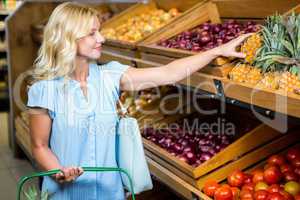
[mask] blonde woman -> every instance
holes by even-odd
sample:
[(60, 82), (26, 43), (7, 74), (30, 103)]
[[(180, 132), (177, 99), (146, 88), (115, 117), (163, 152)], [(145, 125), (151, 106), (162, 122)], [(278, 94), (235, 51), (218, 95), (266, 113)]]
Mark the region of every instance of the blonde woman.
[(245, 57), (234, 50), (248, 35), (242, 36), (224, 45), (197, 55), (177, 60), (161, 67), (154, 68), (138, 69), (127, 66), (114, 61), (104, 65), (93, 64), (91, 61), (99, 58), (101, 54), (101, 45), (105, 40), (99, 32), (101, 25), (98, 20), (98, 13), (94, 9), (75, 3), (62, 3), (54, 10), (45, 28), (44, 37), (35, 66), (33, 73), (34, 83), (30, 88), (28, 95), (28, 107), (30, 107), (30, 126), (32, 142), (32, 151), (35, 159), (43, 171), (59, 168), (63, 171), (53, 177), (43, 179), (42, 189), (51, 194), (51, 199), (66, 200), (89, 200), (93, 199), (110, 200), (121, 200), (125, 198), (119, 173), (83, 173), (81, 166), (107, 166), (112, 167), (116, 166), (115, 153), (115, 128), (117, 120), (116, 104), (120, 90), (139, 90), (151, 87), (175, 83), (203, 67), (219, 55), (226, 56)]

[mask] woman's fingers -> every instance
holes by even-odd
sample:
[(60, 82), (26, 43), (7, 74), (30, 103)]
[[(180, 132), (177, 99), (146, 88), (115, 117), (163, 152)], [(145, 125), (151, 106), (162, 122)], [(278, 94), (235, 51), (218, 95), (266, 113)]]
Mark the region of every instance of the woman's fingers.
[(55, 175), (55, 180), (60, 183), (63, 183), (75, 181), (77, 177), (78, 177), (83, 174), (84, 170), (80, 167), (63, 167), (60, 172)]

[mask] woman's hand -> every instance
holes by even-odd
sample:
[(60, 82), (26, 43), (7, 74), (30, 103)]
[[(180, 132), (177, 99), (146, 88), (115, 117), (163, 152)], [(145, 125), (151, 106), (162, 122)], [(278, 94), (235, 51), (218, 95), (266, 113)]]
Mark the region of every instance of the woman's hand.
[(61, 172), (58, 173), (53, 176), (54, 180), (61, 184), (64, 183), (68, 183), (76, 180), (79, 176), (83, 174), (83, 169), (80, 167), (63, 167), (62, 169), (61, 167)]
[(208, 65), (212, 60), (219, 56), (244, 58), (246, 56), (242, 53), (236, 51), (236, 47), (240, 45), (244, 40), (252, 34), (252, 33), (248, 34), (245, 34), (225, 44), (215, 48), (195, 55), (180, 59), (178, 59), (170, 63), (163, 66), (154, 67), (148, 68), (130, 68), (125, 72), (121, 78), (120, 85), (121, 90), (128, 91), (136, 90), (140, 90), (158, 86), (163, 85), (173, 84), (189, 76), (193, 73)]
[(254, 33), (249, 33), (240, 36), (232, 40), (231, 41), (213, 49), (214, 50), (216, 51), (216, 55), (218, 55), (226, 57), (233, 57), (244, 58), (246, 55), (244, 53), (238, 52), (236, 51), (236, 47), (240, 45), (244, 40), (253, 34)]

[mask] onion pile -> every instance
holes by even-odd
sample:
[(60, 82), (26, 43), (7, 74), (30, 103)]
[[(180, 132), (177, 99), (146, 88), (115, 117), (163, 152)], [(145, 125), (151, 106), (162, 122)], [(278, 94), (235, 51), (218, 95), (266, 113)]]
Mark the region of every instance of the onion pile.
[(233, 136), (229, 135), (221, 134), (213, 134), (209, 132), (204, 133), (197, 131), (199, 130), (189, 131), (185, 130), (180, 127), (174, 128), (154, 129), (150, 127), (146, 127), (143, 132), (143, 137), (153, 142), (159, 146), (167, 150), (172, 155), (177, 157), (181, 160), (195, 167), (203, 163), (211, 158), (220, 151), (233, 142)]
[(159, 41), (158, 45), (169, 48), (174, 48), (192, 51), (198, 52), (208, 50), (218, 46), (227, 42), (237, 37), (242, 34), (247, 33), (257, 32), (259, 30), (259, 26), (255, 22), (251, 21), (244, 23), (240, 23), (234, 20), (230, 20), (222, 24), (216, 24), (206, 23), (202, 24), (191, 30), (185, 31), (174, 37), (170, 39)]

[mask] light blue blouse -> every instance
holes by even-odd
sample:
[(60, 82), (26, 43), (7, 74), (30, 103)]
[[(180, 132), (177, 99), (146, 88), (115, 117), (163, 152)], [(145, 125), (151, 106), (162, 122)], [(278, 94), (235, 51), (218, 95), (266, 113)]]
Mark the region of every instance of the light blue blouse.
[[(116, 125), (117, 121), (116, 102), (118, 100), (120, 89), (120, 78), (124, 72), (129, 66), (113, 61), (105, 65), (89, 64), (89, 75), (87, 79), (87, 84), (88, 90), (87, 99), (83, 94), (79, 82), (75, 80), (66, 81), (62, 78), (38, 81), (31, 86), (28, 93), (28, 107), (40, 107), (48, 109), (49, 114), (52, 119), (52, 128), (50, 138), (50, 148), (57, 157), (62, 166), (85, 166), (116, 167), (115, 148)], [(86, 172), (71, 184), (66, 184), (62, 185), (58, 184), (49, 177), (45, 177), (42, 186), (42, 191), (48, 191), (53, 197), (49, 199), (60, 200), (124, 200), (124, 193), (119, 173), (113, 172), (96, 173)]]

